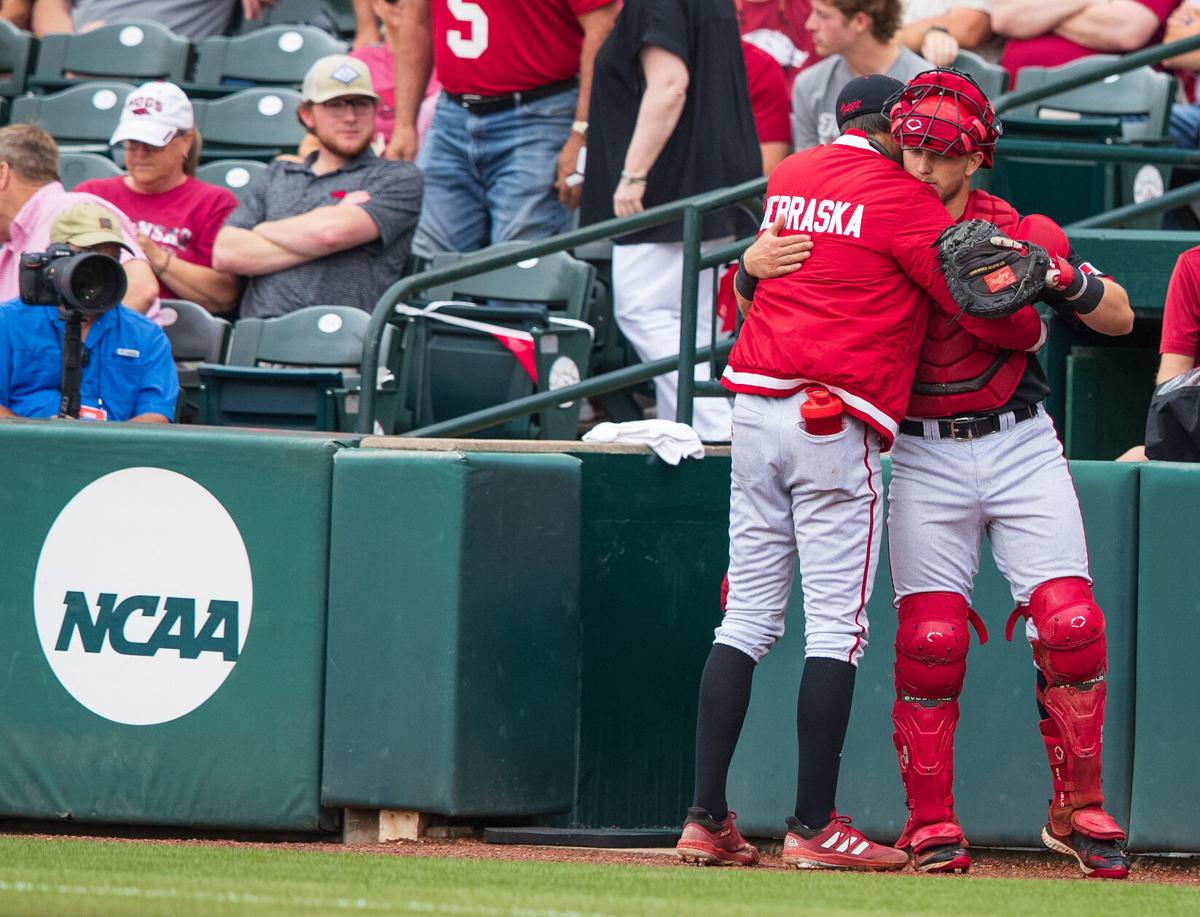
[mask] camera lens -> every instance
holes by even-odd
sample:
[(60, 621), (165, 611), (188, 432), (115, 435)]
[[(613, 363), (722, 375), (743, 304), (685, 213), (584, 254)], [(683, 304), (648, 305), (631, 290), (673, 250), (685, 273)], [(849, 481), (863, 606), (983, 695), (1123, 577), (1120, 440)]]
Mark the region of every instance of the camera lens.
[(122, 299), (126, 290), (126, 280), (123, 269), (116, 260), (108, 256), (94, 253), (86, 253), (68, 257), (56, 273), (54, 282), (66, 305), (97, 315), (111, 308)]

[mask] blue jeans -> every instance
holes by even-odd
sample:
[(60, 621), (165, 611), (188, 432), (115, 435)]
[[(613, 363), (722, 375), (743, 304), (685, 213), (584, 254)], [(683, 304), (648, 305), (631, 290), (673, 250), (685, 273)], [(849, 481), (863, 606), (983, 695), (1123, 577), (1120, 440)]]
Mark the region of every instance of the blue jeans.
[(1181, 104), (1177, 103), (1172, 105), (1169, 121), (1168, 132), (1170, 137), (1177, 146), (1187, 149), (1200, 149), (1200, 104)]
[(417, 159), (425, 180), (424, 203), (413, 246), (416, 253), (427, 257), (440, 251), (471, 252), (505, 240), (543, 238), (568, 230), (572, 214), (559, 203), (555, 185), (558, 157), (569, 136), (579, 94), (575, 89), (487, 115), (471, 115), (442, 94)]

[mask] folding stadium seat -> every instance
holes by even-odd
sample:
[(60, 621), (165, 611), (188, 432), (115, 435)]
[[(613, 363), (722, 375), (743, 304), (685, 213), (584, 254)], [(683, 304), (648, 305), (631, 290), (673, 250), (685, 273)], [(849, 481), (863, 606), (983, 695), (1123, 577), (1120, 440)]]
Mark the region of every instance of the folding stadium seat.
[(351, 36), (355, 33), (356, 23), (352, 0), (277, 0), (273, 5), (265, 8), (262, 19), (242, 21), (241, 31), (246, 32), (275, 24), (304, 24), (314, 26), (332, 34)]
[(1008, 84), (1008, 73), (1002, 66), (990, 63), (978, 55), (968, 50), (961, 50), (951, 66), (971, 76), (989, 98), (993, 101), (1006, 91)]
[(211, 162), (201, 166), (197, 170), (196, 177), (202, 181), (225, 188), (233, 193), (240, 200), (254, 179), (268, 167), (262, 161), (237, 159), (226, 159)]
[(187, 87), (189, 93), (216, 91), (223, 92), (250, 86), (281, 86), (298, 88), (311, 64), (323, 56), (345, 52), (349, 46), (319, 29), (304, 25), (275, 25), (234, 37), (214, 37), (206, 39), (199, 45), (193, 84)]
[[(590, 363), (593, 329), (581, 319), (591, 301), (595, 269), (565, 253), (557, 253), (429, 289), (423, 294), (435, 300), (425, 308), (398, 306), (408, 317), (400, 374), (400, 429), (413, 429), (573, 383), (586, 376)], [(477, 436), (509, 438), (573, 439), (576, 435), (581, 402), (575, 401), (478, 432)], [(488, 304), (442, 300), (441, 296), (471, 296)], [(435, 256), (433, 268), (451, 264), (461, 256)]]
[(122, 169), (111, 159), (98, 153), (84, 152), (61, 153), (59, 159), (59, 171), (63, 185), (69, 191), (82, 182), (91, 179), (111, 177), (123, 174)]
[(201, 157), (205, 163), (220, 159), (251, 159), (266, 162), (283, 152), (294, 152), (306, 133), (295, 113), (301, 101), (300, 93), (289, 89), (269, 89), (253, 88), (239, 91), (221, 98), (194, 103), (197, 125), (204, 139)]
[[(356, 418), (362, 354), (370, 314), (357, 308), (341, 306), (312, 306), (272, 319), (242, 319), (235, 323), (226, 365), (201, 364), (198, 371), (206, 390), (204, 422), (208, 424), (326, 430), (353, 430)], [(390, 412), (394, 410), (396, 390), (391, 370), (393, 329), (387, 328), (382, 343), (380, 381), (375, 394), (381, 431), (391, 432)]]
[(17, 28), (6, 20), (0, 20), (0, 98), (12, 98), (24, 92), (35, 41), (31, 34)]
[[(1167, 124), (1175, 89), (1175, 78), (1144, 66), (1003, 113), (1006, 138), (1070, 142), (1152, 144), (1165, 142)], [(1005, 156), (1002, 141), (990, 188), (1025, 212), (1044, 212), (1065, 223), (1162, 193), (1170, 178), (1168, 167), (1137, 164), (1097, 163), (1088, 159), (1072, 160)], [(1116, 60), (1113, 56), (1096, 55), (1055, 68), (1022, 67), (1016, 81), (1020, 91), (1040, 87), (1060, 78), (1091, 70)], [(1162, 217), (1153, 216), (1146, 225), (1156, 226)]]
[(111, 150), (108, 142), (116, 126), (126, 97), (135, 87), (129, 83), (97, 81), (74, 86), (46, 96), (26, 95), (13, 99), (10, 123), (39, 123), (57, 140), (61, 152), (98, 152), (107, 154)]
[(54, 89), (97, 78), (121, 79), (137, 83), (161, 78), (180, 84), (185, 79), (190, 59), (191, 47), (187, 39), (151, 20), (129, 20), (110, 24), (79, 34), (55, 34), (46, 36), (40, 44), (36, 66), (28, 81), (30, 88)]
[(177, 421), (191, 423), (203, 416), (205, 391), (197, 369), (201, 363), (223, 363), (232, 325), (226, 319), (215, 316), (196, 303), (185, 300), (162, 300), (159, 321), (168, 339), (179, 376), (181, 390)]

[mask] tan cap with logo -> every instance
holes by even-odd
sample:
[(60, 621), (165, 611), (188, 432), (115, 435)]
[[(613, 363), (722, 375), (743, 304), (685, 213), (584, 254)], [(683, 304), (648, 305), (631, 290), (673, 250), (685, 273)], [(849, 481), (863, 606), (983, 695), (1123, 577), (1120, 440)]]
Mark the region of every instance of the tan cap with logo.
[(307, 102), (322, 103), (342, 96), (365, 96), (375, 99), (379, 98), (373, 87), (370, 74), (364, 62), (347, 55), (338, 54), (324, 57), (316, 61), (310, 68), (304, 78), (301, 91), (302, 99)]
[(50, 235), (50, 243), (65, 243), (79, 247), (88, 247), (105, 243), (115, 243), (132, 252), (130, 248), (124, 241), (118, 217), (108, 208), (96, 203), (82, 203), (66, 208), (59, 213), (51, 226)]

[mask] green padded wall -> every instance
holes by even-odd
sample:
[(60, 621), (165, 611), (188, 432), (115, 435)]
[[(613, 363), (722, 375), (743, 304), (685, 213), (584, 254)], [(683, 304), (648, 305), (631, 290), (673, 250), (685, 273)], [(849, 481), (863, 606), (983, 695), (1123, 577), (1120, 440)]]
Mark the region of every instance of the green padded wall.
[(1194, 774), (1200, 757), (1200, 735), (1196, 728), (1196, 712), (1200, 707), (1200, 680), (1196, 676), (1197, 657), (1200, 653), (1200, 636), (1196, 624), (1200, 609), (1200, 570), (1195, 549), (1200, 540), (1200, 465), (1153, 462), (1141, 467), (1141, 556), (1138, 601), (1138, 690), (1136, 706), (1137, 726), (1133, 785), (1131, 845), (1137, 850), (1200, 851), (1200, 791)]
[(0, 538), (0, 636), (5, 658), (0, 670), (0, 814), (15, 817), (233, 828), (311, 830), (331, 826), (318, 805), (329, 511), (333, 456), (342, 444), (326, 436), (239, 434), (140, 425), (37, 421), (0, 423), (0, 462), (6, 470), (5, 519)]
[[(1048, 767), (1037, 727), (1033, 667), (1027, 644), (1018, 631), (1011, 646), (1003, 641), (1004, 624), (1013, 606), (1010, 591), (994, 566), (986, 543), (972, 604), (987, 623), (991, 638), (985, 647), (972, 641), (956, 746), (956, 796), (958, 812), (970, 842), (1036, 846), (1050, 794)], [(1110, 646), (1110, 697), (1104, 756), (1109, 809), (1124, 825), (1128, 817), (1132, 730), (1134, 626), (1137, 550), (1137, 470), (1136, 466), (1084, 462), (1071, 464), (1088, 531), (1097, 597), (1108, 617)], [(738, 811), (743, 832), (781, 836), (794, 803), (796, 755), (795, 718), (796, 691), (803, 664), (803, 609), (798, 584), (787, 616), (791, 629), (757, 668), (751, 707), (730, 776), (729, 804)], [(892, 661), (895, 621), (885, 552), (869, 608), (870, 645), (859, 668), (852, 717), (842, 761), (838, 799), (838, 808), (879, 841), (895, 840), (907, 815), (891, 737), (890, 711), (894, 695)]]
[(579, 461), (565, 455), (434, 452), (364, 449), (338, 454), (334, 476), (323, 803), (333, 806), (398, 809), (459, 815), (522, 815), (569, 810), (572, 801), (578, 683)]
[(696, 700), (701, 672), (720, 616), (719, 591), (728, 556), (729, 457), (726, 450), (711, 450), (707, 458), (670, 467), (649, 453), (617, 454), (578, 452), (582, 465), (581, 524), (582, 639), (578, 790), (571, 820), (577, 826), (665, 827), (681, 823), (692, 792)]

